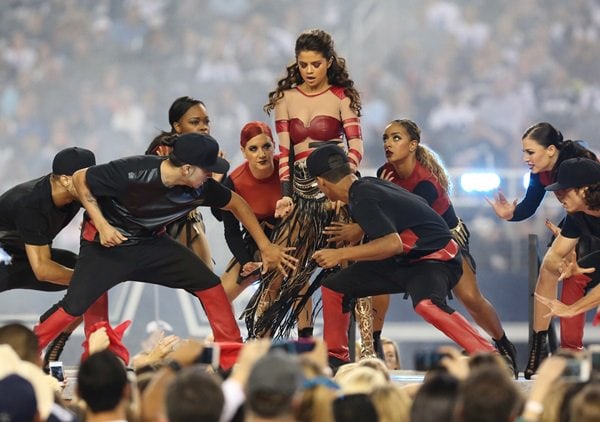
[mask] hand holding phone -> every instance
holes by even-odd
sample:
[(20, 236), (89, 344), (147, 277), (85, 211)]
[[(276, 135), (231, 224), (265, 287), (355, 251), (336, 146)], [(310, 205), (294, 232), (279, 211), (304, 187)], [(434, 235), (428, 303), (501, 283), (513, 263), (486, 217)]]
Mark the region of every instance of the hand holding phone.
[(64, 382), (64, 374), (63, 363), (60, 361), (50, 361), (49, 364), (50, 374), (60, 382)]

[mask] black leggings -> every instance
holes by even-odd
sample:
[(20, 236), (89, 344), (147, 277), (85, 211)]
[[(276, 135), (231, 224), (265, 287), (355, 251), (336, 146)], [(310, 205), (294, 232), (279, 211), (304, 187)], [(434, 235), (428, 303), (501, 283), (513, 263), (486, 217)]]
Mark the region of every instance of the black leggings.
[(410, 296), (414, 307), (423, 300), (429, 299), (439, 307), (449, 313), (453, 311), (446, 301), (449, 292), (458, 282), (462, 274), (461, 259), (454, 259), (446, 262), (429, 260), (408, 264), (399, 263), (394, 257), (379, 261), (364, 261), (355, 263), (329, 276), (323, 280), (323, 286), (344, 294), (348, 297), (355, 298), (385, 294), (406, 293)]
[[(15, 289), (25, 289), (43, 291), (59, 291), (67, 289), (68, 286), (38, 280), (34, 274), (26, 254), (26, 252), (12, 254), (12, 263), (8, 265), (0, 265), (0, 292)], [(68, 268), (74, 268), (77, 260), (77, 255), (73, 252), (61, 249), (51, 248), (51, 259)]]
[(59, 303), (68, 314), (75, 316), (82, 315), (100, 296), (111, 288), (124, 281), (138, 281), (161, 285), (168, 287), (184, 289), (190, 292), (204, 290), (218, 285), (220, 280), (193, 252), (167, 235), (163, 235), (154, 239), (141, 241), (136, 244), (106, 248), (97, 243), (82, 241), (79, 257), (72, 280), (66, 295)]

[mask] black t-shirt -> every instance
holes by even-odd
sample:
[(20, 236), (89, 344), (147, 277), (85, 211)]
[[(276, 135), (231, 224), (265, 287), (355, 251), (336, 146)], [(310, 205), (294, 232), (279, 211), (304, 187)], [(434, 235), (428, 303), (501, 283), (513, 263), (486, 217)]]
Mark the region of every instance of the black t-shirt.
[(561, 235), (568, 238), (578, 238), (582, 236), (593, 236), (600, 237), (600, 218), (592, 216), (582, 212), (577, 212), (572, 214), (568, 214), (561, 230)]
[(24, 251), (25, 244), (40, 246), (51, 245), (53, 240), (62, 229), (69, 224), (76, 215), (81, 207), (80, 202), (73, 202), (60, 208), (56, 207), (53, 201), (50, 180), (50, 174), (42, 177), (17, 185), (0, 196), (0, 242), (5, 249), (11, 252)]
[[(354, 221), (359, 224), (369, 239), (373, 240), (392, 233), (398, 233), (402, 239), (404, 250), (401, 256), (409, 261), (416, 260), (432, 254), (447, 247), (452, 238), (447, 225), (441, 216), (434, 211), (423, 198), (407, 191), (390, 182), (372, 177), (365, 177), (353, 183), (349, 192), (349, 210)], [(442, 260), (452, 259), (452, 255), (448, 257)]]
[(123, 244), (133, 243), (137, 240), (150, 238), (162, 231), (165, 225), (181, 218), (198, 206), (209, 206), (221, 208), (227, 205), (231, 199), (231, 191), (210, 178), (198, 189), (182, 186), (166, 187), (161, 180), (160, 166), (165, 157), (151, 156), (132, 156), (89, 168), (86, 175), (89, 188), (97, 200), (103, 214), (109, 223), (130, 239)]

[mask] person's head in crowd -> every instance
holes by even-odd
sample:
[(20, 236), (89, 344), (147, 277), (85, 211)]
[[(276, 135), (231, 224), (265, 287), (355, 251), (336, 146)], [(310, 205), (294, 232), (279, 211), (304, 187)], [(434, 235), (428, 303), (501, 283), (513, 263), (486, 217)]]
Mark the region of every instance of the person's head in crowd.
[(600, 384), (596, 382), (591, 382), (586, 385), (575, 395), (571, 401), (569, 414), (570, 418), (569, 420), (575, 422), (591, 422), (600, 421)]
[(221, 387), (221, 381), (216, 374), (208, 372), (206, 369), (197, 367), (185, 368), (178, 373), (174, 381), (168, 386), (166, 394), (166, 405), (168, 420), (171, 422), (186, 422), (194, 420), (210, 422), (218, 422), (224, 406), (224, 396)]
[(128, 401), (131, 394), (130, 388), (125, 367), (121, 360), (108, 350), (104, 350), (89, 356), (80, 366), (77, 379), (77, 388), (78, 396), (87, 404), (87, 412), (94, 416), (104, 415), (124, 418), (127, 410)]
[(38, 341), (37, 337), (33, 331), (27, 327), (19, 323), (10, 323), (0, 327), (0, 344), (6, 344), (12, 347), (21, 360), (30, 362), (41, 367), (42, 361), (38, 351)]
[(0, 379), (0, 421), (5, 422), (22, 422), (31, 421), (36, 422), (41, 420), (37, 407), (37, 402), (35, 390), (31, 383), (26, 379), (16, 374), (12, 374)]
[(568, 213), (600, 210), (600, 164), (598, 161), (585, 158), (571, 158), (562, 162), (559, 167), (556, 182), (547, 186), (545, 190), (557, 192), (561, 202)]
[(333, 420), (333, 409), (332, 404), (339, 391), (339, 387), (327, 373), (313, 360), (299, 354), (299, 360), (303, 371), (304, 379), (302, 390), (300, 403), (295, 412), (295, 419), (300, 422), (329, 422)]
[(304, 84), (311, 88), (324, 87), (328, 84), (343, 87), (346, 96), (350, 98), (350, 107), (360, 116), (362, 106), (359, 93), (354, 86), (354, 82), (349, 76), (345, 59), (337, 55), (333, 39), (329, 33), (320, 29), (309, 29), (301, 33), (298, 37), (295, 44), (295, 61), (286, 67), (287, 75), (279, 81), (275, 90), (269, 93), (269, 101), (263, 108), (268, 114), (275, 108), (275, 104), (283, 95), (283, 91)]
[(389, 370), (383, 360), (375, 357), (369, 357), (358, 360), (358, 366), (363, 366), (368, 367), (374, 369), (379, 372), (385, 377), (386, 381), (391, 381)]
[(252, 368), (246, 386), (246, 403), (249, 418), (260, 418), (268, 420), (288, 417), (292, 417), (301, 397), (300, 393), (303, 382), (303, 373), (297, 357), (278, 350), (272, 350), (256, 362)]
[(201, 101), (187, 96), (183, 96), (176, 99), (170, 107), (168, 113), (169, 123), (171, 127), (171, 132), (181, 134), (193, 132), (206, 134), (210, 134), (210, 121), (205, 104)]
[(583, 147), (580, 142), (576, 142), (569, 140), (564, 140), (561, 132), (548, 122), (541, 122), (533, 125), (526, 129), (522, 137), (523, 157), (524, 161), (528, 164), (532, 173), (536, 174), (551, 171), (555, 177), (559, 165), (566, 157), (583, 156), (593, 160), (597, 159), (594, 153)]
[(344, 372), (340, 375), (336, 374), (336, 381), (339, 385), (342, 393), (346, 395), (357, 394), (370, 394), (373, 389), (379, 386), (385, 385), (388, 381), (382, 371), (372, 367), (364, 366), (358, 363), (356, 367)]
[(410, 422), (410, 409), (412, 404), (412, 400), (407, 392), (399, 386), (390, 382), (385, 385), (376, 387), (371, 393), (370, 396), (379, 417), (379, 422)]
[(415, 395), (411, 408), (411, 414), (410, 418), (411, 422), (448, 421), (452, 420), (459, 387), (459, 381), (453, 376), (446, 372), (440, 371), (430, 371), (430, 376), (426, 377), (423, 383)]
[(523, 403), (523, 398), (519, 389), (510, 377), (506, 370), (495, 363), (482, 365), (471, 371), (468, 377), (461, 383), (455, 410), (455, 420), (466, 422), (506, 422), (513, 421), (520, 413)]
[(344, 394), (335, 399), (333, 403), (334, 422), (346, 422), (367, 421), (378, 422), (379, 420), (376, 409), (369, 395), (360, 393), (358, 394)]
[(469, 357), (468, 362), (469, 367), (470, 371), (478, 370), (476, 369), (483, 367), (493, 366), (505, 372), (510, 376), (513, 374), (511, 365), (507, 361), (502, 355), (495, 353), (478, 353)]
[(266, 178), (272, 175), (275, 169), (274, 159), (275, 145), (270, 127), (265, 123), (258, 121), (253, 121), (244, 125), (240, 134), (240, 148), (244, 158), (247, 160), (251, 173), (258, 178)]
[[(35, 403), (41, 420), (45, 420), (51, 414), (55, 400), (55, 389), (57, 387), (55, 380), (43, 372), (40, 365), (26, 360), (22, 360), (11, 346), (7, 344), (0, 344), (0, 380), (13, 375), (17, 375), (25, 380), (32, 386), (35, 393)], [(16, 389), (23, 387), (24, 390), (28, 390), (20, 380), (11, 379), (3, 386), (2, 390), (6, 391), (10, 391), (10, 386), (14, 384)], [(23, 406), (29, 406), (29, 400), (22, 401)], [(10, 403), (0, 401), (0, 403), (5, 403), (7, 407), (11, 407)], [(16, 397), (14, 399), (15, 403), (19, 403), (20, 398)], [(5, 393), (0, 393), (3, 397)], [(7, 397), (11, 397), (10, 393)]]
[(382, 337), (381, 342), (385, 363), (389, 370), (401, 370), (401, 362), (398, 344), (394, 341), (386, 337)]

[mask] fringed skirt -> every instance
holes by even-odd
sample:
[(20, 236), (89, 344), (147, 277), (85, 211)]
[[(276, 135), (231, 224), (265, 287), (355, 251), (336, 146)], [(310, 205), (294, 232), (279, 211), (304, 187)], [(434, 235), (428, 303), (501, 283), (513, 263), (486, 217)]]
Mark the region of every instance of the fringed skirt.
[(258, 288), (250, 300), (242, 317), (245, 319), (249, 338), (262, 337), (268, 334), (275, 338), (288, 337), (305, 305), (320, 284), (318, 279), (309, 286), (308, 284), (318, 265), (311, 257), (315, 251), (326, 247), (327, 243), (323, 231), (336, 216), (329, 200), (318, 189), (316, 180), (308, 175), (305, 161), (294, 163), (293, 192), (294, 209), (289, 215), (278, 223), (273, 232), (271, 239), (274, 244), (297, 248), (290, 253), (298, 259), (297, 268), (285, 278), (277, 271), (271, 271), (263, 276)]

